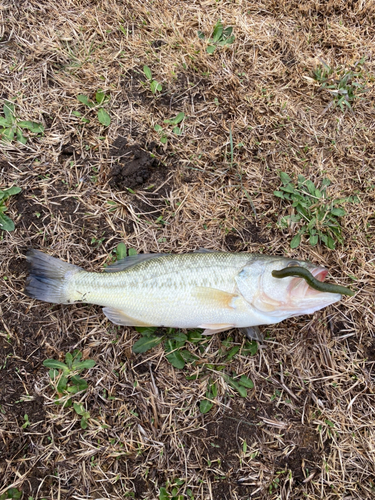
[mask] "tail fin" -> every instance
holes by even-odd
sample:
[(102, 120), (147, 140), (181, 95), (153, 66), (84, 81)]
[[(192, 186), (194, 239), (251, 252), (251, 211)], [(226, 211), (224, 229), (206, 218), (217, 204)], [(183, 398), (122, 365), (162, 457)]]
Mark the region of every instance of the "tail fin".
[(37, 250), (30, 249), (26, 255), (29, 265), (29, 276), (26, 283), (25, 290), (25, 294), (32, 298), (47, 302), (53, 303), (66, 304), (70, 302), (67, 292), (67, 283), (72, 274), (83, 269), (78, 266), (73, 265), (52, 257)]

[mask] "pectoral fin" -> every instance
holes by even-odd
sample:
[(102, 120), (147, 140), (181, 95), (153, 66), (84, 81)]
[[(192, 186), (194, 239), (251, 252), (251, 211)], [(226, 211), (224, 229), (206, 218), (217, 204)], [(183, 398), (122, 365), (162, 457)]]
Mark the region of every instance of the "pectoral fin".
[(259, 342), (263, 342), (264, 340), (264, 336), (257, 325), (252, 327), (250, 327), (240, 328), (240, 331), (244, 333), (249, 340), (255, 340)]
[[(199, 300), (200, 304), (208, 309), (215, 310), (229, 309), (231, 311), (241, 307), (242, 302), (242, 298), (236, 294), (209, 287), (196, 287), (193, 293), (194, 297)], [(203, 333), (205, 335), (210, 335), (224, 331), (225, 331), (236, 326), (231, 323), (205, 323), (200, 325), (197, 327), (205, 329)]]
[(217, 289), (209, 287), (196, 287), (192, 293), (194, 297), (198, 299), (204, 306), (212, 308), (225, 308), (236, 309), (236, 299), (241, 298), (237, 295)]
[(132, 317), (128, 316), (124, 311), (113, 308), (107, 307), (103, 307), (103, 312), (109, 320), (115, 324), (119, 325), (130, 326), (154, 326)]

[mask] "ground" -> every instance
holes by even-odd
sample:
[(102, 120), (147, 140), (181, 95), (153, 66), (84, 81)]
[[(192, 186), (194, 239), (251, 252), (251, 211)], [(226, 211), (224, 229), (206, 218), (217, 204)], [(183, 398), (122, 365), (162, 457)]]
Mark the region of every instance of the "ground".
[[(0, 10), (0, 111), (5, 100), (14, 100), (17, 118), (43, 124), (44, 135), (26, 131), (27, 143), (0, 143), (0, 190), (17, 184), (23, 191), (5, 202), (16, 230), (1, 233), (0, 338), (0, 493), (16, 499), (18, 490), (25, 499), (79, 498), (196, 499), (371, 499), (375, 495), (374, 298), (375, 199), (374, 146), (374, 3), (361, 1), (223, 1), (194, 2), (94, 0), (71, 1), (27, 0), (16, 3), (5, 0)], [(97, 306), (48, 304), (29, 299), (23, 292), (27, 273), (25, 254), (30, 246), (95, 272), (114, 260), (119, 242), (139, 252), (186, 252), (200, 249), (255, 252), (310, 260), (329, 269), (329, 281), (350, 287), (357, 293), (311, 316), (301, 316), (262, 329), (266, 341), (252, 349), (239, 331), (224, 332), (185, 346), (195, 356), (180, 370), (169, 363), (163, 343), (144, 353), (135, 354), (131, 348), (141, 335), (135, 329), (111, 325)], [(294, 180), (300, 174), (319, 185), (325, 176), (332, 182), (327, 191), (332, 200), (357, 195), (358, 203), (345, 202), (346, 215), (341, 219), (343, 240), (331, 250), (321, 243), (311, 246), (305, 236), (297, 249), (289, 245), (299, 226), (280, 227), (280, 218), (294, 211), (273, 192), (281, 187), (279, 172), (287, 172)], [(81, 373), (89, 385), (72, 398), (89, 414), (86, 430), (74, 408), (56, 404), (57, 387), (43, 363), (46, 359), (62, 360), (76, 349), (97, 364)], [(360, 61), (364, 92), (341, 110), (332, 94), (313, 78), (313, 71), (325, 64), (354, 71)], [(234, 41), (207, 53), (208, 40), (217, 21), (233, 28)], [(96, 113), (76, 98), (84, 93), (92, 101), (100, 89), (109, 97), (101, 104), (112, 120), (108, 127), (100, 123)], [(254, 382), (243, 398), (227, 379), (242, 375)], [(143, 69), (146, 64), (163, 88), (154, 94)], [(184, 112), (180, 135), (169, 120)], [(209, 398), (213, 408), (202, 414), (199, 404)], [(214, 383), (215, 394), (206, 395)]]

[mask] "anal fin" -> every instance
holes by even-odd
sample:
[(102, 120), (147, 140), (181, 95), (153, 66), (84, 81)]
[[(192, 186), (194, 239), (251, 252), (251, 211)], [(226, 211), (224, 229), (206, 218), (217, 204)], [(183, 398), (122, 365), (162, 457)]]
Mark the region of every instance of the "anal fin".
[(203, 333), (203, 335), (211, 335), (225, 331), (231, 328), (235, 328), (233, 324), (220, 323), (222, 324), (202, 324), (197, 327), (199, 328), (203, 328), (205, 329)]
[(102, 310), (106, 317), (113, 323), (118, 325), (131, 326), (154, 326), (135, 318), (128, 316), (124, 311), (117, 309), (109, 307), (104, 307)]

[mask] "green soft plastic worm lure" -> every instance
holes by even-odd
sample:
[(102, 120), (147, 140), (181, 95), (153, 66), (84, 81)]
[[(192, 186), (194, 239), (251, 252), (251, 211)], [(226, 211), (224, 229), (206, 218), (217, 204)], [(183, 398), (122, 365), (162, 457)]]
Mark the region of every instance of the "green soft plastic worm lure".
[(295, 277), (299, 277), (305, 279), (309, 286), (318, 291), (332, 293), (338, 293), (344, 295), (353, 296), (354, 292), (348, 288), (338, 285), (326, 283), (319, 281), (306, 269), (297, 265), (292, 267), (287, 267), (280, 270), (276, 270), (272, 271), (272, 276), (276, 278)]

